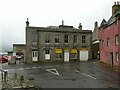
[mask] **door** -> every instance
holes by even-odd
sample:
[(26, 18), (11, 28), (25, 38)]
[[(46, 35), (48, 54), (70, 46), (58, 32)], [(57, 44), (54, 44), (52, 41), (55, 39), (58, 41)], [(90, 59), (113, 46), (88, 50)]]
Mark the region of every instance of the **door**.
[(65, 62), (69, 62), (69, 52), (64, 52), (64, 60)]
[(50, 58), (50, 49), (46, 49), (45, 52), (45, 60), (51, 59)]
[(85, 61), (88, 60), (88, 51), (86, 50), (81, 50), (80, 53), (80, 59), (81, 61)]
[(110, 52), (110, 65), (113, 65), (113, 52)]
[(45, 54), (45, 58), (46, 60), (50, 59), (50, 54)]
[(38, 51), (32, 51), (32, 61), (36, 61), (34, 62), (38, 61)]

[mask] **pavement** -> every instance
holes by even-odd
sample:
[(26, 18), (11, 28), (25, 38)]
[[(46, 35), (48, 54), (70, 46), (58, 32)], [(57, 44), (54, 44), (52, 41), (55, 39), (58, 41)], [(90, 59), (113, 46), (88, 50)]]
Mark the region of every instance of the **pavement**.
[(2, 72), (0, 72), (0, 90), (8, 90), (12, 89), (17, 90), (17, 89), (24, 90), (22, 89), (35, 90), (40, 90), (40, 88), (35, 85), (31, 80), (29, 80), (22, 75), (20, 76), (21, 75), (17, 75), (17, 73), (12, 73), (8, 72), (6, 76), (6, 81), (3, 76), (3, 80), (2, 77)]
[(93, 63), (106, 67), (114, 71), (119, 72), (120, 72), (120, 67), (114, 66), (112, 66), (108, 64), (101, 62), (99, 61), (101, 60), (92, 60)]

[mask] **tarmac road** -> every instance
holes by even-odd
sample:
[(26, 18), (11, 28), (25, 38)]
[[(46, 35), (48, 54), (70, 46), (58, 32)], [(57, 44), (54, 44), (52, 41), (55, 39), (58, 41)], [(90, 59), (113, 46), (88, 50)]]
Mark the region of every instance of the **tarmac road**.
[(45, 88), (110, 88), (110, 87), (114, 88), (118, 88), (118, 81), (120, 77), (118, 78), (119, 73), (110, 68), (100, 65), (98, 61), (93, 61), (95, 62), (89, 61), (85, 62), (80, 62), (62, 63), (56, 63), (58, 64), (52, 63), (45, 63), (43, 64), (39, 63), (29, 64), (25, 64), (7, 65), (3, 65), (2, 67), (3, 69), (8, 71), (9, 73), (13, 73), (17, 72), (18, 74), (23, 75), (27, 78), (30, 79), (32, 79), (33, 82), (40, 87)]

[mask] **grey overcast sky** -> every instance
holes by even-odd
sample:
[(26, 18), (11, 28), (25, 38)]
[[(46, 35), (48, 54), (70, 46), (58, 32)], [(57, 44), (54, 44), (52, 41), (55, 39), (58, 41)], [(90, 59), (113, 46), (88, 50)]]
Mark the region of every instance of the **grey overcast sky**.
[(27, 17), (29, 18), (30, 26), (46, 27), (49, 26), (57, 26), (61, 24), (62, 20), (64, 20), (64, 24), (67, 25), (71, 25), (75, 27), (76, 28), (78, 27), (79, 23), (82, 23), (83, 29), (89, 29), (93, 30), (94, 28), (94, 22), (97, 21), (99, 25), (104, 17), (107, 21), (111, 15), (112, 11), (112, 5), (113, 5), (115, 0), (0, 0), (0, 37), (1, 35), (0, 43), (0, 47), (2, 47), (4, 51), (5, 50), (12, 50), (12, 44), (15, 43), (25, 43), (25, 24)]

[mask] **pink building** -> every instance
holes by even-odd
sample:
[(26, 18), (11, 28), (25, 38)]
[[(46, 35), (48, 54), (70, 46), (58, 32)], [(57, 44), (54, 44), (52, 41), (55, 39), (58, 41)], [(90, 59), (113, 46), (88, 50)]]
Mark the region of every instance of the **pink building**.
[(99, 36), (100, 44), (100, 48), (99, 46), (100, 52), (100, 61), (113, 66), (119, 66), (120, 68), (120, 57), (119, 59), (120, 55), (120, 2), (115, 2), (113, 6), (112, 7), (112, 15), (108, 21), (106, 23), (106, 21), (104, 18), (100, 26)]

